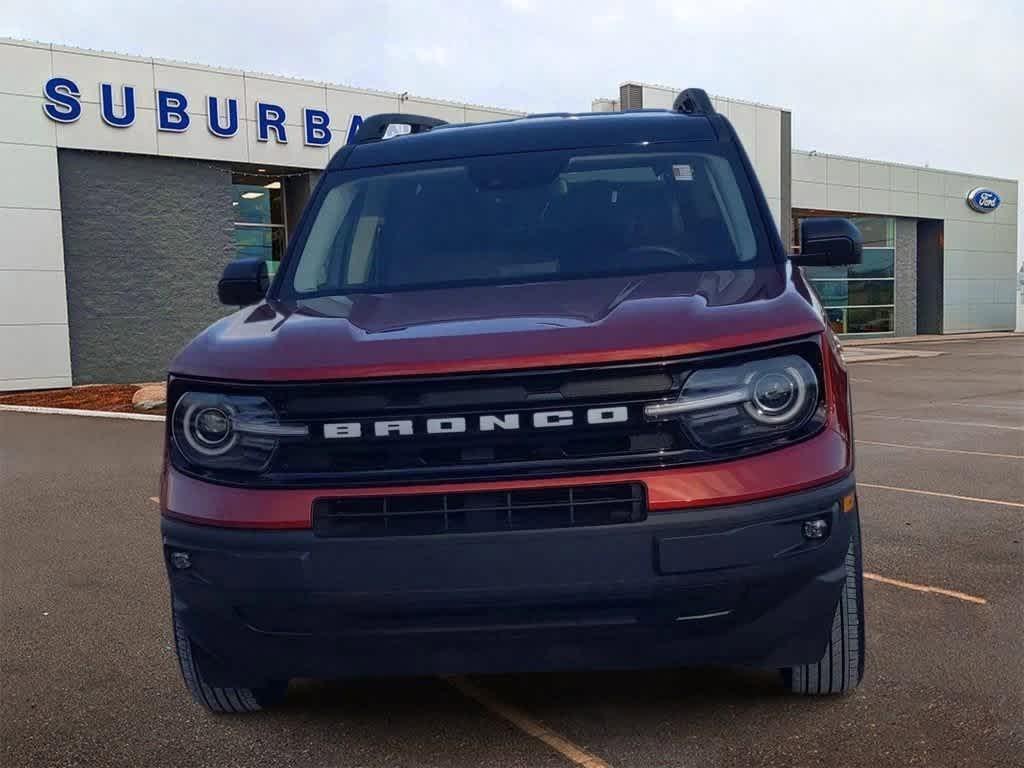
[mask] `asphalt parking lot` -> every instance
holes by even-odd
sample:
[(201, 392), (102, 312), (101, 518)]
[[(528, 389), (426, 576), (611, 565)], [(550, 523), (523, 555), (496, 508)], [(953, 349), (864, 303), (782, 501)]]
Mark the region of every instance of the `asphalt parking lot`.
[(864, 535), (868, 633), (867, 675), (861, 689), (844, 699), (801, 699), (784, 695), (772, 673), (727, 669), (678, 669), (637, 673), (585, 673), (434, 679), (294, 683), (281, 710), (244, 717), (215, 717), (193, 704), (179, 681), (168, 620), (169, 606), (161, 560), (156, 494), (163, 425), (119, 420), (0, 412), (0, 765), (7, 766), (455, 766), (572, 766), (625, 768), (683, 766), (1012, 766), (1024, 762), (1024, 337), (914, 344), (942, 356), (851, 365), (856, 409), (857, 468)]

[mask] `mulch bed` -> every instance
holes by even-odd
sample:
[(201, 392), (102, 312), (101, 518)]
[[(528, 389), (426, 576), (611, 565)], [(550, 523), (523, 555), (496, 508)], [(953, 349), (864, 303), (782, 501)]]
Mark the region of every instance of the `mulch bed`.
[(39, 390), (0, 395), (0, 404), (63, 408), (115, 412), (134, 412), (154, 414), (164, 414), (166, 410), (162, 407), (146, 410), (135, 410), (132, 405), (132, 397), (139, 387), (135, 385), (117, 384), (115, 385), (94, 385), (48, 390)]

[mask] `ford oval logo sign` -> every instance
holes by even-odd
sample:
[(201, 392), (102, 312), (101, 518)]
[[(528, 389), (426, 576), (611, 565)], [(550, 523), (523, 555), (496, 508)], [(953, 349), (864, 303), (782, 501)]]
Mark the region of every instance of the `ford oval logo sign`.
[(998, 208), (1001, 202), (1001, 198), (995, 191), (985, 188), (978, 187), (970, 191), (967, 196), (967, 203), (972, 209), (981, 213), (988, 213), (993, 211)]

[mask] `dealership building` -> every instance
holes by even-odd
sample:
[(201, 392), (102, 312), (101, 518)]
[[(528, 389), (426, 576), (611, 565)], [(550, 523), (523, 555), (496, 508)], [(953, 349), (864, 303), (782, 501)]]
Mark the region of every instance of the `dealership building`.
[[(226, 262), (241, 256), (262, 256), (274, 271), (321, 170), (367, 116), (384, 112), (424, 113), (451, 122), (476, 122), (522, 116), (522, 112), (183, 63), (13, 40), (0, 40), (0, 223), (0, 391), (162, 378), (167, 362), (190, 337), (226, 312), (216, 301), (215, 284)], [(715, 108), (729, 117), (745, 144), (787, 246), (797, 246), (800, 219), (839, 214), (852, 217), (866, 238), (863, 264), (854, 267), (808, 269), (833, 327), (842, 334), (892, 336), (1015, 329), (1016, 318), (1018, 183), (1014, 180), (803, 151), (792, 146), (792, 115), (787, 109), (716, 97)], [(611, 98), (593, 101), (594, 111), (670, 107), (678, 89), (627, 81)]]

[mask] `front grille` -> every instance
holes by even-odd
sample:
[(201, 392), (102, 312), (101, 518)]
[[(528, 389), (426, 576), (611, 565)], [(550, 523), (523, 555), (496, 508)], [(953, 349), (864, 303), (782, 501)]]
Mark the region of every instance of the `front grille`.
[[(208, 386), (230, 392), (266, 396), (282, 423), (308, 427), (308, 439), (281, 441), (265, 471), (259, 477), (191, 467), (178, 453), (171, 453), (175, 465), (206, 479), (251, 487), (363, 487), (485, 480), (496, 481), (653, 469), (736, 458), (744, 451), (715, 452), (698, 447), (676, 420), (648, 421), (643, 414), (645, 405), (677, 398), (686, 379), (697, 367), (735, 363), (778, 354), (800, 354), (822, 375), (818, 342), (809, 339), (741, 351), (679, 359), (569, 367), (347, 381), (236, 384), (212, 383)], [(571, 424), (538, 427), (534, 421), (547, 413), (572, 413)], [(504, 418), (514, 413), (519, 423), (483, 430), (480, 419)], [(378, 423), (402, 422), (405, 434), (375, 434)], [(457, 419), (464, 430), (430, 433), (430, 423), (449, 423)], [(174, 380), (171, 394), (196, 385), (186, 380)], [(822, 425), (820, 419), (808, 423), (808, 435)], [(767, 444), (750, 447), (747, 452), (771, 449)]]
[[(485, 478), (496, 479), (548, 474), (554, 470), (621, 468), (631, 460), (651, 464), (676, 457), (690, 446), (676, 424), (647, 421), (643, 415), (643, 405), (672, 396), (681, 386), (682, 366), (651, 363), (556, 370), (534, 370), (439, 377), (430, 377), (289, 387), (275, 395), (274, 405), (283, 420), (310, 425), (310, 440), (280, 444), (267, 475), (293, 482), (321, 483), (332, 476), (349, 485)], [(573, 412), (572, 426), (536, 427), (533, 420), (541, 414)], [(432, 434), (427, 430), (432, 420), (465, 419), (465, 432)], [(590, 425), (586, 414), (600, 408), (619, 408), (625, 419)], [(480, 419), (516, 415), (517, 427), (480, 430)], [(411, 434), (375, 435), (376, 424), (407, 421)], [(358, 424), (359, 437), (327, 437), (330, 425)]]
[(315, 535), (328, 538), (407, 536), (453, 533), (475, 533), (611, 525), (640, 521), (647, 517), (647, 507), (644, 487), (639, 484), (612, 484), (573, 487), (465, 493), (427, 494), (317, 500), (313, 509), (313, 526)]

